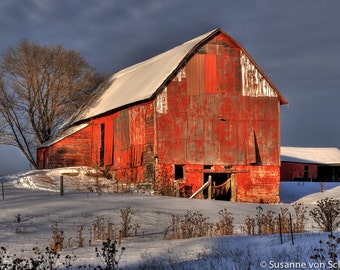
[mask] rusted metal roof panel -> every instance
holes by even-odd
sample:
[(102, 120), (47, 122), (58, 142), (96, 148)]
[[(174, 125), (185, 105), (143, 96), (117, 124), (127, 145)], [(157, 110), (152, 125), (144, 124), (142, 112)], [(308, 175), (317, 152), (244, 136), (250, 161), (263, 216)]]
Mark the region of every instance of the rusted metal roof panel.
[(205, 87), (205, 55), (200, 54), (196, 54), (195, 56), (191, 58), (191, 59), (186, 66), (187, 86), (187, 91), (188, 95), (198, 95), (202, 93), (204, 93)]
[(217, 92), (217, 87), (218, 83), (217, 76), (217, 56), (215, 55), (211, 55), (207, 54), (206, 56), (205, 54), (205, 80), (206, 84), (205, 91), (207, 93), (216, 94)]

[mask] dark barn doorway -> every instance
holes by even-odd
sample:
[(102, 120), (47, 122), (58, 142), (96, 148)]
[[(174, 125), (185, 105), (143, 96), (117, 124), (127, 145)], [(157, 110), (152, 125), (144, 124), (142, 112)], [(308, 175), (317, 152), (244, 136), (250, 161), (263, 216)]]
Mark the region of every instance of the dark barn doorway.
[(317, 180), (321, 182), (340, 182), (340, 166), (318, 166), (318, 175)]
[[(217, 200), (221, 200), (230, 201), (231, 197), (231, 188), (228, 188), (227, 192), (225, 186), (221, 187), (218, 187), (224, 184), (230, 177), (231, 179), (231, 174), (229, 173), (214, 173), (208, 172), (210, 173), (204, 173), (204, 183), (208, 182), (209, 175), (211, 175), (212, 179), (212, 185), (217, 187), (212, 189), (213, 195), (213, 199)], [(208, 194), (208, 190), (206, 188), (203, 193), (205, 198), (207, 198)]]

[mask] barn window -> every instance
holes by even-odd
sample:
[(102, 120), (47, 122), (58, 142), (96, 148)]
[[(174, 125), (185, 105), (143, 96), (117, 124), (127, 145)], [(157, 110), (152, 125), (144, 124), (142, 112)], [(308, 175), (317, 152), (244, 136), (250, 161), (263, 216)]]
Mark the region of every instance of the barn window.
[(105, 140), (105, 125), (103, 122), (100, 126), (100, 166), (104, 166), (104, 156)]
[(198, 95), (204, 93), (217, 93), (217, 55), (201, 54), (197, 54), (188, 62), (186, 71), (187, 75), (187, 95)]
[(183, 179), (184, 177), (184, 171), (183, 167), (185, 166), (181, 165), (175, 165), (175, 180)]

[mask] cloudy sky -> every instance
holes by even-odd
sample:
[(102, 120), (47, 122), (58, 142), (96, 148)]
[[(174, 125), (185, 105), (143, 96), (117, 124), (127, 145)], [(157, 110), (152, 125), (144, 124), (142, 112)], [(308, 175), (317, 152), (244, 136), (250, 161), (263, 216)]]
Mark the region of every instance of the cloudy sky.
[[(281, 137), (282, 145), (316, 147), (340, 147), (340, 104), (340, 4), (340, 0), (239, 0), (170, 0), (164, 1), (152, 0), (0, 0), (0, 32), (1, 36), (0, 53), (15, 45), (23, 38), (47, 45), (60, 44), (69, 49), (73, 49), (81, 53), (84, 58), (101, 72), (114, 73), (118, 70), (149, 58), (215, 28), (220, 27), (242, 44), (290, 103), (281, 107)], [(0, 175), (26, 169), (25, 162), (17, 151), (7, 147), (0, 147)]]

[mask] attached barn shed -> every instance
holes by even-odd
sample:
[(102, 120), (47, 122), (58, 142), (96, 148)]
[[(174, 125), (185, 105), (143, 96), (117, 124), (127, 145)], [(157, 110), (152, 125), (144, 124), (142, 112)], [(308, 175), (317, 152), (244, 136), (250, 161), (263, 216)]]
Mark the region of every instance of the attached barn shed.
[(281, 181), (340, 181), (340, 150), (334, 147), (330, 148), (304, 147), (291, 147), (281, 146)]
[(253, 202), (279, 202), (280, 162), (280, 106), (288, 102), (242, 46), (222, 30), (218, 28), (152, 58), (122, 70), (110, 77), (101, 87), (101, 95), (94, 103), (82, 109), (64, 124), (64, 128), (68, 127), (58, 140), (49, 142), (39, 148), (37, 152), (40, 168), (81, 165), (105, 167), (111, 171), (116, 179), (130, 183), (148, 182), (160, 190), (165, 186), (177, 185), (182, 196), (189, 196), (196, 191), (207, 181), (210, 175), (215, 186), (222, 186), (221, 194), (232, 201)]

